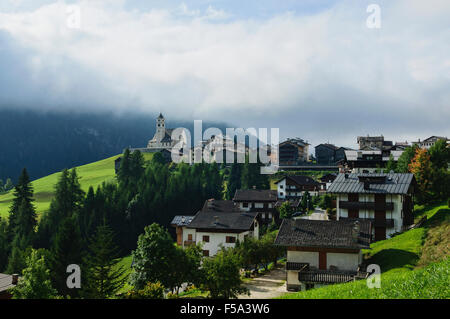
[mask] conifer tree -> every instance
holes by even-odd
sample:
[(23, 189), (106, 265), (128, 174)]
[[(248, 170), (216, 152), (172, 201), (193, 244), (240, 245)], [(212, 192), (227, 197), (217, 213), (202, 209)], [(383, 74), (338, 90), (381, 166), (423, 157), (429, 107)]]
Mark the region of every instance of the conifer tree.
[(62, 296), (67, 297), (65, 296), (78, 297), (78, 289), (68, 289), (66, 282), (68, 274), (67, 272), (67, 266), (74, 264), (79, 265), (82, 269), (82, 256), (81, 237), (79, 231), (79, 229), (74, 217), (66, 217), (61, 223), (56, 234), (52, 248), (51, 266), (53, 285)]
[(16, 230), (17, 222), (17, 217), (19, 213), (19, 207), (22, 206), (30, 216), (30, 220), (34, 218), (35, 221), (35, 215), (33, 203), (33, 189), (26, 167), (22, 171), (17, 184), (15, 187), (13, 194), (14, 197), (10, 208), (9, 215), (8, 231), (9, 235), (8, 237), (10, 242), (12, 242), (14, 238)]
[(97, 228), (95, 235), (92, 239), (89, 246), (89, 254), (85, 261), (87, 271), (86, 278), (83, 290), (83, 294), (86, 298), (99, 299), (105, 299), (114, 297), (119, 290), (123, 287), (127, 279), (124, 275), (126, 270), (118, 265), (119, 261), (119, 250), (114, 241), (114, 234), (110, 227), (106, 225), (102, 225)]

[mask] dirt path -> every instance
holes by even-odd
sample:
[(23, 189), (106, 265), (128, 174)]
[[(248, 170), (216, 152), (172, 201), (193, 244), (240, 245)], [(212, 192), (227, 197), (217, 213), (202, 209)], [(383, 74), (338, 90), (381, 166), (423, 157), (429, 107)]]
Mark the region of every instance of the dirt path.
[(250, 293), (250, 296), (244, 295), (240, 295), (238, 299), (269, 299), (277, 297), (287, 292), (286, 289), (286, 273), (283, 266), (280, 266), (261, 277), (256, 278), (252, 280), (245, 284), (245, 287), (249, 289)]

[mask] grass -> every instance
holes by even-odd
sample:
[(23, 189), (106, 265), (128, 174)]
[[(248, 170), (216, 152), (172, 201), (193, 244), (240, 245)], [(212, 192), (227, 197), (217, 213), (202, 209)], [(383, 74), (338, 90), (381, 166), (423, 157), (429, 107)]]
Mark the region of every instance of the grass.
[(440, 263), (433, 263), (424, 268), (413, 271), (393, 272), (382, 274), (381, 279), (381, 289), (375, 288), (369, 290), (364, 280), (343, 284), (326, 286), (319, 288), (313, 289), (303, 292), (287, 294), (281, 297), (283, 299), (383, 299), (420, 299), (439, 298), (446, 299), (450, 298), (450, 257)]
[[(86, 192), (90, 186), (96, 188), (104, 182), (115, 182), (115, 169), (114, 160), (122, 155), (117, 155), (112, 157), (82, 166), (76, 167), (82, 189)], [(32, 182), (34, 189), (35, 205), (38, 216), (48, 209), (51, 201), (54, 195), (54, 189), (61, 172), (59, 172), (36, 180)], [(8, 216), (9, 208), (13, 198), (13, 190), (0, 196), (0, 217), (3, 218)], [(147, 161), (151, 159), (153, 155), (152, 153), (143, 153), (145, 160)]]
[[(129, 278), (130, 273), (131, 275), (131, 269), (132, 257), (130, 254), (129, 256), (123, 257), (117, 265), (117, 267), (123, 267), (124, 271), (125, 269), (124, 277)], [(119, 294), (128, 292), (128, 291), (132, 289), (127, 280), (127, 281), (120, 291), (119, 290)]]
[(280, 298), (293, 299), (314, 299), (318, 298), (333, 299), (360, 298), (450, 298), (450, 260), (449, 255), (450, 225), (450, 210), (444, 202), (432, 205), (418, 207), (418, 220), (426, 215), (428, 219), (421, 227), (407, 231), (392, 238), (371, 244), (371, 250), (364, 250), (365, 256), (369, 264), (379, 264), (382, 272), (381, 279), (381, 289), (369, 289), (364, 280), (343, 284), (330, 285), (302, 292), (288, 293)]

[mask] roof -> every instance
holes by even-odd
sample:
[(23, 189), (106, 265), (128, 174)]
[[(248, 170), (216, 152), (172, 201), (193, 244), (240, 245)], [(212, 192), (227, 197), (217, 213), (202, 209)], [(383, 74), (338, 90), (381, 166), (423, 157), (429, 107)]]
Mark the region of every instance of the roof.
[[(281, 226), (275, 241), (275, 245), (283, 246), (306, 247), (329, 248), (355, 249), (368, 248), (370, 245), (371, 231), (371, 223), (368, 221), (360, 221), (356, 224), (354, 220), (342, 221), (330, 221), (301, 219), (284, 219)], [(355, 225), (359, 225), (359, 231), (355, 241), (353, 234), (356, 229)]]
[(207, 211), (212, 213), (215, 212), (239, 212), (240, 210), (236, 203), (231, 200), (223, 200), (209, 199), (207, 200), (206, 200), (203, 206), (202, 211), (206, 212)]
[(323, 146), (329, 148), (333, 150), (336, 150), (340, 148), (332, 144), (327, 143), (324, 143), (320, 144), (314, 147), (317, 148), (321, 146)]
[(5, 274), (1, 274), (0, 272), (0, 292), (2, 292), (14, 287), (16, 286), (12, 284), (12, 275)]
[[(329, 187), (327, 191), (330, 193), (357, 193), (380, 194), (407, 194), (411, 185), (415, 180), (413, 174), (407, 173), (394, 173), (384, 174), (380, 173), (366, 174), (346, 174), (340, 173), (334, 181)], [(377, 179), (384, 178), (385, 178), (383, 183), (370, 183), (369, 189), (364, 189), (364, 184), (363, 180)], [(347, 175), (347, 178), (344, 176)]]
[(197, 228), (215, 230), (239, 230), (243, 231), (250, 230), (252, 225), (258, 214), (257, 212), (243, 212), (239, 213), (231, 212), (219, 212), (215, 213), (199, 211), (195, 216), (188, 228)]
[(189, 225), (195, 216), (179, 215), (178, 215), (174, 217), (170, 224), (172, 225), (179, 226), (185, 226)]
[(301, 185), (311, 185), (316, 186), (320, 184), (320, 183), (315, 180), (311, 177), (302, 175), (288, 175), (275, 182), (275, 184), (276, 184), (285, 179), (289, 179), (295, 182), (296, 184)]
[(267, 202), (276, 202), (277, 200), (277, 191), (275, 190), (265, 190), (251, 189), (247, 190), (239, 189), (240, 190), (236, 190), (233, 200), (234, 201), (240, 202), (244, 201)]

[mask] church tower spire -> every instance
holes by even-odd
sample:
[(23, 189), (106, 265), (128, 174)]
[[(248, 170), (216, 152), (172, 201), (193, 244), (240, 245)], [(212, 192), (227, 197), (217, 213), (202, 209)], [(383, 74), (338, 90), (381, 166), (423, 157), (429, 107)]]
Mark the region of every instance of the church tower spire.
[(156, 120), (156, 131), (157, 141), (160, 142), (164, 138), (165, 134), (165, 121), (164, 117), (161, 112)]

